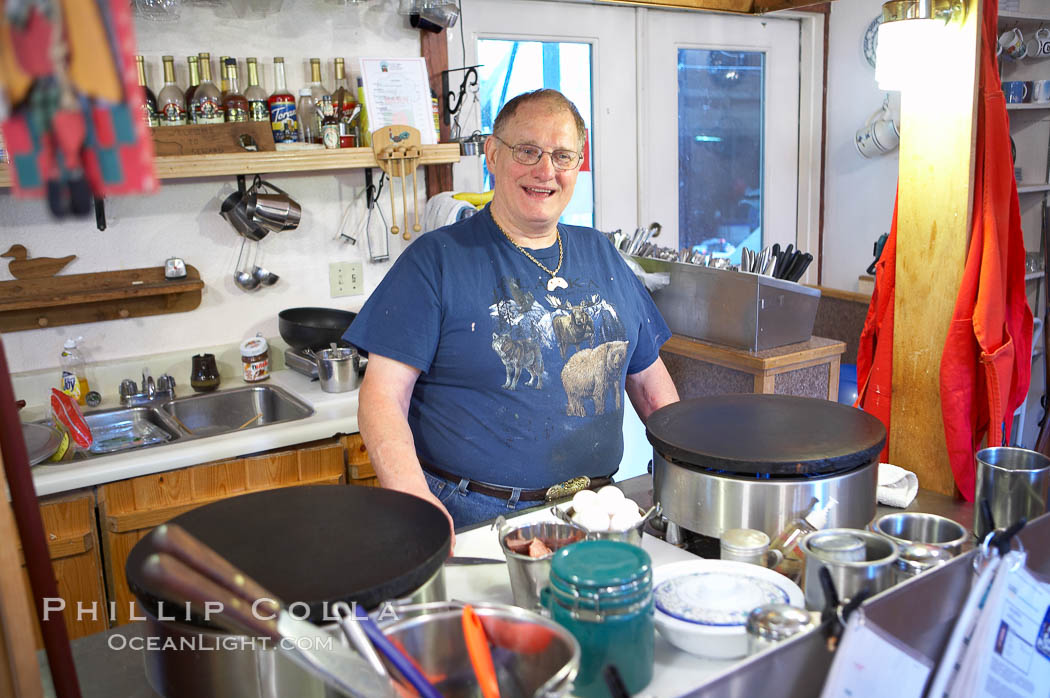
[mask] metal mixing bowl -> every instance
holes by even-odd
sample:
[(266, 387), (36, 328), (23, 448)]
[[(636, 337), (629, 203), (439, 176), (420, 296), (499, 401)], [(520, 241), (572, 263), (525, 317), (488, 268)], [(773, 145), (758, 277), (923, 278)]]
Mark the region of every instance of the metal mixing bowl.
[[(568, 695), (579, 668), (580, 648), (575, 638), (561, 626), (539, 615), (513, 606), (497, 604), (475, 604), (473, 608), (479, 617), (492, 648), (492, 656), (502, 695), (551, 696)], [(382, 627), (384, 634), (407, 653), (425, 674), (435, 681), (435, 686), (444, 698), (474, 697), (481, 694), (465, 643), (462, 628), (462, 603), (430, 603), (396, 609), (400, 619)]]

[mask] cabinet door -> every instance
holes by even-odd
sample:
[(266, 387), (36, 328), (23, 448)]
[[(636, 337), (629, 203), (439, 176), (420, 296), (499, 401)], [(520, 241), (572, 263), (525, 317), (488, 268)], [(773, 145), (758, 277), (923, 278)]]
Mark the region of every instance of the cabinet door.
[(133, 546), (155, 527), (183, 513), (208, 503), (254, 491), (309, 484), (344, 484), (346, 480), (344, 448), (337, 440), (328, 440), (299, 448), (216, 462), (105, 484), (98, 488), (99, 510), (109, 597), (115, 604), (115, 626), (143, 617), (126, 582), (125, 563)]
[[(104, 630), (108, 627), (106, 602), (102, 576), (102, 566), (95, 523), (95, 497), (90, 491), (40, 499), (40, 508), (59, 595), (65, 606), (62, 612), (70, 640)], [(30, 607), (35, 609), (23, 558), (23, 571)], [(38, 649), (43, 647), (38, 624), (33, 624), (35, 644)]]
[(349, 480), (351, 485), (371, 487), (379, 487), (379, 482), (361, 435), (358, 433), (342, 436), (341, 441), (346, 451)]

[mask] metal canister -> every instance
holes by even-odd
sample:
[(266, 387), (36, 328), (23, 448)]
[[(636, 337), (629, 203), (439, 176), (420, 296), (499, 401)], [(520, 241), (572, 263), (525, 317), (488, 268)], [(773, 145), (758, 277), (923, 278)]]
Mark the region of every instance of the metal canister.
[(795, 635), (812, 630), (819, 625), (819, 614), (786, 604), (766, 604), (756, 608), (749, 614), (746, 624), (749, 654), (755, 654)]
[(582, 698), (597, 698), (609, 695), (602, 676), (603, 667), (612, 664), (617, 667), (628, 691), (633, 695), (644, 689), (652, 679), (654, 662), (654, 627), (651, 558), (641, 547), (618, 541), (595, 540), (580, 542), (556, 552), (551, 564), (550, 585), (542, 591), (544, 606), (550, 611), (552, 619), (570, 631), (581, 645), (580, 668), (573, 693)]

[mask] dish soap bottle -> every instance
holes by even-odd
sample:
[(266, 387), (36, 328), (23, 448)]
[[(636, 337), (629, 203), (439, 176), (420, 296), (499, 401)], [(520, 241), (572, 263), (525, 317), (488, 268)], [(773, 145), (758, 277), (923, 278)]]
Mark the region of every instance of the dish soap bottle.
[(839, 502), (831, 497), (826, 504), (821, 505), (815, 500), (807, 513), (791, 522), (782, 530), (770, 544), (770, 550), (778, 559), (773, 566), (774, 570), (782, 574), (797, 584), (800, 583), (804, 566), (804, 554), (800, 546), (801, 540), (808, 534), (823, 528), (826, 524), (830, 510)]
[(89, 388), (85, 371), (85, 362), (83, 356), (77, 347), (77, 343), (83, 341), (83, 337), (68, 338), (63, 345), (63, 350), (60, 356), (60, 364), (62, 369), (61, 390), (75, 399), (81, 405), (86, 405), (86, 398)]

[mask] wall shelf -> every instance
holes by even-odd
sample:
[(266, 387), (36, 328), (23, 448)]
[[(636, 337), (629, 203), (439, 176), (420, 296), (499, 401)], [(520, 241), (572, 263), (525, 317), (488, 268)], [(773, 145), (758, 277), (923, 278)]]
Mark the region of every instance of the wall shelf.
[(1009, 111), (1036, 110), (1045, 110), (1050, 109), (1050, 103), (1007, 103), (1005, 108)]
[[(372, 148), (362, 147), (332, 150), (317, 149), (248, 153), (168, 156), (155, 157), (155, 170), (159, 179), (179, 179), (231, 175), (273, 174), (288, 172), (304, 172), (378, 167)], [(424, 166), (459, 162), (461, 148), (457, 142), (422, 146), (422, 155), (419, 164)], [(0, 165), (0, 187), (9, 187), (12, 182), (8, 164)]]
[(1050, 12), (1028, 12), (1006, 11), (1000, 10), (998, 14), (999, 21), (1003, 22), (1007, 20), (1025, 22), (1041, 22), (1045, 21), (1050, 22)]
[(181, 279), (166, 279), (163, 267), (156, 267), (82, 274), (62, 275), (0, 282), (0, 333), (41, 328), (189, 311), (200, 306), (204, 284), (197, 269), (187, 264), (187, 276)]
[(1017, 188), (1018, 194), (1037, 193), (1050, 191), (1050, 184), (1018, 184)]

